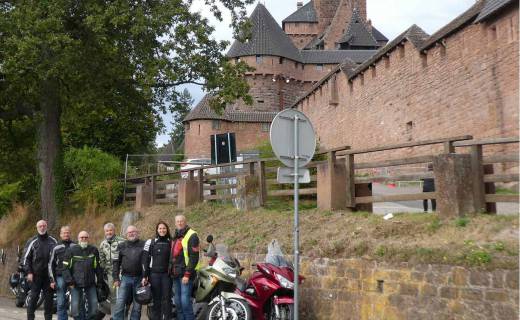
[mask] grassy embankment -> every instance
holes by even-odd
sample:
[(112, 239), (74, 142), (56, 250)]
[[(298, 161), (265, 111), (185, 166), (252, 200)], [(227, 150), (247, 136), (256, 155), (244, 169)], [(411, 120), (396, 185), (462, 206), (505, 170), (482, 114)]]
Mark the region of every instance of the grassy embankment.
[[(450, 220), (441, 220), (434, 214), (397, 214), (391, 221), (384, 221), (382, 217), (366, 213), (330, 212), (317, 210), (313, 202), (303, 201), (301, 208), (301, 237), (302, 255), (309, 257), (320, 257), (341, 258), (360, 257), (391, 262), (433, 263), (513, 269), (518, 269), (518, 231), (519, 225), (518, 216), (502, 216), (480, 215)], [(275, 201), (264, 208), (249, 212), (240, 212), (228, 205), (214, 204), (203, 204), (195, 206), (185, 212), (191, 224), (203, 238), (210, 233), (214, 235), (217, 242), (224, 242), (235, 252), (265, 253), (269, 240), (278, 239), (287, 253), (292, 250), (292, 233), (293, 213), (290, 201)], [(37, 218), (34, 212), (18, 206), (11, 214), (0, 221), (0, 247), (14, 246), (24, 241), (35, 231), (34, 224)], [(84, 229), (90, 232), (92, 240), (97, 244), (103, 237), (102, 226), (107, 220), (119, 224), (126, 208), (118, 208), (94, 214), (78, 215), (68, 214), (60, 220), (71, 225), (75, 234)], [(174, 215), (182, 212), (172, 206), (162, 205), (150, 208), (144, 212), (137, 224), (144, 238), (151, 236), (157, 221), (163, 220), (173, 226)]]

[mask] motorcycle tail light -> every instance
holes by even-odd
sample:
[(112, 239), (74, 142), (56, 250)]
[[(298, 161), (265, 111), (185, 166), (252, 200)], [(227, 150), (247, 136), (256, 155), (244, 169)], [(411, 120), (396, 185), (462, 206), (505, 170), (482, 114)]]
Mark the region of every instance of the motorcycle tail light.
[(218, 281), (218, 278), (212, 275), (211, 276), (211, 286), (215, 286)]

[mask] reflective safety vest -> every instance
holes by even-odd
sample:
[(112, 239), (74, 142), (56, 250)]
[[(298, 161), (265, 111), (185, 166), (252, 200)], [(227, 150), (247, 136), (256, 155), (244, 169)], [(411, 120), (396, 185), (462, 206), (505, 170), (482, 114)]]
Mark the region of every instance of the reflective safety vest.
[[(188, 266), (189, 262), (188, 244), (190, 237), (197, 234), (197, 232), (190, 228), (187, 232), (183, 238), (181, 242), (183, 248), (183, 252), (185, 261), (186, 268)], [(197, 271), (201, 268), (201, 264), (200, 259), (199, 260), (196, 266), (195, 265), (195, 270)]]

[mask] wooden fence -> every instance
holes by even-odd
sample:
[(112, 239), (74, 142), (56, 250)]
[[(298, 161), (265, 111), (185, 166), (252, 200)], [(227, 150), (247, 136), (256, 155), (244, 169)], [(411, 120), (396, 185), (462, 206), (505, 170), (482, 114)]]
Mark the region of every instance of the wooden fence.
[[(519, 163), (518, 154), (509, 154), (499, 153), (488, 155), (485, 151), (486, 146), (517, 143), (519, 138), (504, 138), (473, 140), (470, 135), (406, 143), (363, 149), (351, 149), (345, 146), (317, 153), (325, 160), (311, 162), (306, 167), (311, 169), (311, 184), (301, 186), (300, 195), (316, 195), (320, 198), (319, 184), (324, 185), (317, 177), (328, 177), (332, 181), (341, 176), (339, 195), (333, 195), (330, 201), (318, 201), (321, 206), (334, 208), (370, 209), (372, 203), (383, 202), (411, 201), (438, 198), (438, 192), (429, 192), (409, 194), (383, 195), (373, 195), (367, 185), (374, 183), (383, 183), (399, 181), (418, 181), (439, 175), (435, 167), (433, 172), (419, 172), (391, 174), (379, 174), (364, 176), (359, 173), (369, 170), (402, 166), (421, 165), (426, 169), (426, 163), (432, 163), (439, 154), (416, 156), (367, 162), (357, 162), (358, 156), (379, 152), (393, 152), (405, 149), (442, 144), (444, 150), (440, 154), (468, 154), (471, 158), (472, 190), (475, 206), (480, 211), (493, 211), (493, 202), (518, 202), (518, 195), (494, 195), (494, 184), (500, 182), (511, 182), (518, 181), (518, 173), (494, 174), (491, 166), (498, 163)], [(268, 197), (292, 196), (292, 189), (282, 189), (274, 177), (276, 166), (282, 164), (271, 158), (249, 160), (227, 164), (211, 165), (181, 170), (169, 173), (151, 174), (127, 179), (124, 200), (128, 203), (135, 203), (136, 189), (139, 185), (148, 185), (151, 191), (151, 203), (177, 203), (179, 184), (182, 180), (196, 181), (198, 185), (198, 201), (223, 200), (230, 200), (237, 197), (237, 178), (254, 175), (258, 180), (258, 195), (260, 205), (264, 205)], [(337, 188), (331, 187), (329, 193), (337, 193)], [(321, 192), (321, 198), (330, 197)], [(340, 174), (336, 173), (339, 167)], [(469, 149), (469, 153), (463, 151)]]

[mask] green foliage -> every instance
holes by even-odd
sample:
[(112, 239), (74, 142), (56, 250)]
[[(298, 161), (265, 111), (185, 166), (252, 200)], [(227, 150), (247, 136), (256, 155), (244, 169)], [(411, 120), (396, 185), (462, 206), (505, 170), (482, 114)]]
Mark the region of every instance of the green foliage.
[[(173, 112), (184, 105), (182, 86), (189, 83), (203, 86), (205, 91), (214, 96), (217, 107), (240, 98), (251, 103), (251, 98), (247, 92), (249, 88), (243, 74), (248, 67), (243, 64), (231, 64), (223, 53), (230, 43), (212, 38), (213, 28), (201, 14), (191, 9), (192, 0), (160, 1), (74, 1), (51, 0), (47, 1), (0, 1), (0, 121), (28, 123), (27, 130), (36, 133), (35, 128), (42, 127), (38, 148), (42, 153), (38, 159), (41, 168), (54, 168), (59, 175), (60, 158), (56, 164), (53, 156), (62, 146), (60, 132), (65, 146), (80, 148), (86, 145), (112, 153), (121, 158), (127, 153), (151, 151), (156, 134), (164, 128), (159, 115), (169, 109)], [(245, 5), (254, 0), (208, 0), (204, 2), (216, 18), (222, 20), (223, 10), (230, 12), (235, 35), (248, 36)], [(27, 143), (15, 144), (18, 154), (9, 158), (9, 170), (24, 165), (20, 176), (7, 179), (12, 183), (30, 181), (24, 176), (36, 173), (26, 166), (31, 162), (36, 169), (34, 153), (36, 140), (33, 134)], [(41, 182), (41, 186), (60, 192), (59, 176)], [(40, 200), (50, 208), (61, 199), (59, 193), (53, 198)], [(31, 151), (30, 162), (23, 156)], [(0, 123), (1, 139), (5, 123)], [(5, 144), (0, 141), (0, 151)]]
[(456, 226), (461, 228), (466, 227), (469, 223), (470, 222), (469, 218), (463, 217), (462, 218), (458, 218), (455, 220), (455, 224)]
[(502, 242), (500, 241), (493, 244), (493, 249), (500, 252), (505, 250), (505, 244)]
[(375, 255), (379, 257), (384, 257), (386, 253), (387, 255), (388, 248), (386, 246), (380, 245), (376, 248), (375, 253)]
[(174, 113), (173, 112), (172, 130), (170, 134), (171, 139), (170, 142), (175, 150), (178, 150), (184, 140), (184, 125), (183, 121), (190, 111), (193, 103), (193, 99), (187, 90), (185, 88), (180, 97), (179, 103)]
[(0, 175), (0, 217), (6, 214), (11, 209), (12, 203), (16, 200), (21, 188), (21, 182), (12, 183), (8, 184), (4, 183), (2, 178)]
[(118, 198), (122, 193), (122, 184), (116, 180), (121, 174), (123, 167), (121, 161), (111, 155), (94, 148), (85, 147), (81, 149), (70, 148), (65, 154), (64, 161), (65, 171), (67, 179), (74, 191), (72, 199), (84, 205), (97, 204), (104, 206), (113, 206)]
[(487, 264), (491, 262), (491, 255), (486, 251), (482, 249), (472, 249), (469, 253), (465, 255), (465, 260), (472, 266), (481, 266)]
[(441, 228), (442, 224), (441, 220), (437, 217), (434, 217), (432, 221), (428, 224), (426, 228), (430, 233), (434, 233), (435, 232)]

